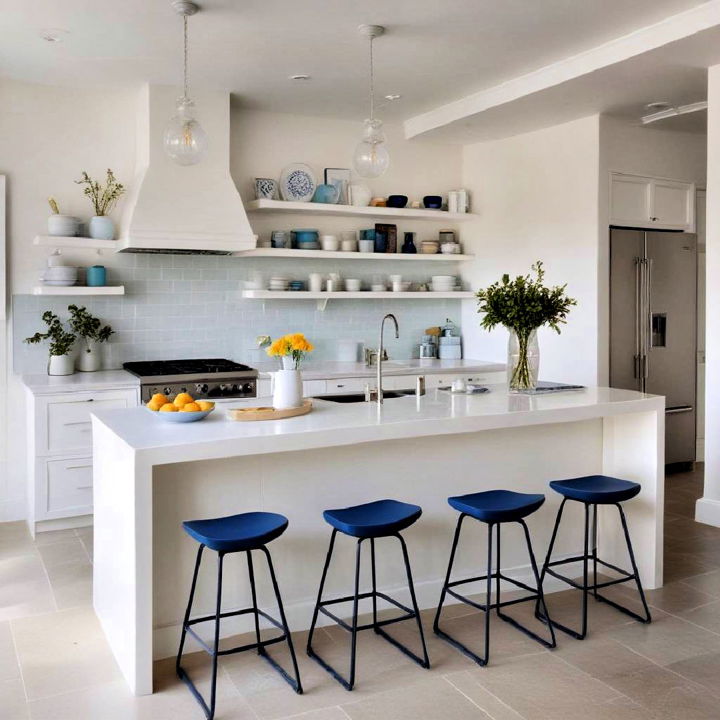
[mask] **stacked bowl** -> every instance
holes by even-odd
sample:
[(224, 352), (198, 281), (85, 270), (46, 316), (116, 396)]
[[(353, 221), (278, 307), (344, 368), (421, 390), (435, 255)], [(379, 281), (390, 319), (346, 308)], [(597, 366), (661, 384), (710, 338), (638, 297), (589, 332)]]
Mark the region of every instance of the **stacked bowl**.
[(76, 284), (77, 280), (77, 268), (65, 266), (53, 266), (47, 268), (42, 276), (42, 279), (45, 285), (54, 286), (72, 286)]
[(270, 278), (269, 289), (272, 291), (287, 291), (289, 287), (289, 278), (282, 276), (273, 276)]
[(449, 292), (455, 290), (456, 280), (455, 276), (436, 275), (431, 277), (431, 288), (433, 292)]

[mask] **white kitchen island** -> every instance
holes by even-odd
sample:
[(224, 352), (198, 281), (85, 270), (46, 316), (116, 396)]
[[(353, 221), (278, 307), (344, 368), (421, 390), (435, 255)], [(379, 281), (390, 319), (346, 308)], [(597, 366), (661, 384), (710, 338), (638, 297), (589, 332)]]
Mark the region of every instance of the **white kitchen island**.
[[(244, 423), (228, 421), (219, 407), (205, 422), (170, 425), (143, 408), (102, 411), (93, 415), (94, 501), (95, 513), (94, 606), (112, 650), (134, 694), (153, 692), (153, 659), (175, 654), (197, 546), (181, 529), (181, 521), (264, 509), (289, 517), (289, 530), (270, 545), (291, 629), (308, 629), (330, 532), (322, 517), (322, 510), (389, 497), (422, 505), (423, 517), (406, 532), (419, 604), (423, 609), (437, 605), (457, 515), (446, 503), (447, 496), (494, 488), (546, 493), (547, 503), (528, 520), (538, 561), (542, 562), (560, 498), (546, 486), (550, 480), (602, 472), (642, 483), (642, 494), (625, 505), (641, 576), (647, 589), (662, 585), (662, 550), (664, 398), (598, 387), (543, 396), (509, 395), (504, 387), (494, 385), (488, 394), (469, 396), (434, 390), (423, 397), (388, 399), (383, 406), (316, 401), (312, 414), (283, 421)], [(406, 599), (401, 557), (395, 540), (378, 541), (378, 587), (401, 600)], [(473, 523), (466, 524), (455, 565), (455, 578), (482, 574), (485, 534)], [(628, 564), (616, 511), (599, 512), (599, 556), (624, 567)], [(327, 597), (349, 593), (355, 542), (339, 537), (326, 588)], [(224, 608), (250, 605), (245, 558), (228, 556), (224, 587)], [(529, 563), (519, 529), (509, 528), (503, 535), (504, 572), (529, 581)], [(577, 553), (582, 546), (580, 507), (567, 509), (556, 548), (557, 555)], [(211, 613), (215, 596), (215, 565), (210, 552), (200, 576), (194, 614)], [(262, 561), (256, 567), (260, 605), (273, 610), (273, 597)], [(250, 630), (243, 617), (223, 624), (223, 635)]]

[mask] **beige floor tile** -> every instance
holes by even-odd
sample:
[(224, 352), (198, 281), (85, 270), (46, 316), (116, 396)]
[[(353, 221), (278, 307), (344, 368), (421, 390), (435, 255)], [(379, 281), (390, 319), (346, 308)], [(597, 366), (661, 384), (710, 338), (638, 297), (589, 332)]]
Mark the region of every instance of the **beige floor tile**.
[(478, 683), (474, 675), (466, 670), (445, 676), (445, 680), (449, 682), (467, 697), (484, 710), (494, 720), (524, 720), (522, 716), (514, 709), (499, 699)]
[(54, 565), (47, 569), (48, 575), (57, 606), (61, 610), (79, 606), (92, 604), (92, 565), (88, 559), (81, 562), (76, 562)]
[(339, 707), (335, 707), (331, 708), (326, 708), (299, 714), (287, 716), (281, 720), (348, 720), (348, 715)]
[(25, 523), (23, 522), (12, 522), (10, 523), (0, 523), (0, 561), (5, 559), (27, 554), (38, 554), (35, 545)]
[[(683, 581), (667, 582), (662, 588), (645, 591), (646, 599), (651, 608), (658, 608), (672, 614), (677, 614), (706, 604), (713, 601), (714, 597), (710, 594), (690, 586)], [(616, 592), (630, 600), (635, 599), (637, 607), (632, 609), (640, 610), (640, 605), (637, 601), (638, 593), (634, 586), (625, 584), (616, 587)]]
[(81, 541), (87, 553), (90, 560), (92, 561), (93, 557), (93, 545), (94, 539), (92, 526), (88, 527), (76, 529), (77, 535)]
[(490, 719), (490, 716), (449, 683), (441, 678), (436, 678), (410, 688), (399, 688), (382, 693), (361, 701), (344, 704), (342, 708), (352, 720), (416, 720), (421, 717), (425, 720), (438, 720), (450, 718), (457, 720), (471, 719), (475, 720)]
[[(546, 652), (539, 655), (525, 656), (498, 661), (483, 668), (467, 671), (462, 679), (450, 674), (448, 680), (462, 686), (463, 690), (469, 697), (474, 698), (472, 681), (506, 705), (528, 720), (581, 716), (587, 706), (604, 703), (621, 695), (603, 683), (564, 661), (551, 652)], [(483, 704), (480, 697), (478, 704)]]
[(17, 679), (0, 681), (0, 716), (5, 720), (25, 720), (30, 717), (23, 688), (22, 679)]
[(35, 546), (42, 546), (70, 540), (75, 539), (77, 536), (74, 529), (65, 529), (59, 530), (41, 532), (37, 532), (35, 538)]
[(20, 678), (20, 671), (9, 621), (0, 622), (0, 681), (11, 680)]
[(709, 604), (680, 613), (679, 616), (688, 621), (707, 629), (716, 634), (720, 634), (720, 599)]
[(71, 538), (47, 545), (42, 545), (38, 547), (40, 553), (45, 566), (49, 569), (64, 564), (71, 563), (86, 562), (89, 558), (79, 537), (73, 536)]
[(681, 582), (688, 585), (695, 589), (720, 598), (720, 570), (714, 570), (707, 573), (690, 577)]
[(720, 651), (720, 637), (674, 616), (655, 618), (651, 624), (646, 625), (635, 622), (609, 631), (609, 636), (659, 665), (664, 666), (704, 654)]
[(54, 600), (46, 573), (39, 555), (35, 554), (24, 554), (0, 560), (0, 621), (9, 620), (37, 614), (51, 612), (56, 609)]
[(28, 698), (32, 700), (90, 687), (118, 679), (120, 674), (91, 607), (83, 607), (12, 621), (12, 629)]
[(720, 676), (720, 653), (713, 653), (709, 654), (697, 656), (693, 658), (668, 665), (667, 669), (680, 674), (687, 679), (702, 685), (714, 695), (720, 698), (720, 682), (717, 681)]
[(700, 685), (664, 668), (655, 666), (638, 672), (615, 676), (607, 682), (615, 689), (652, 712), (654, 717), (672, 719), (717, 719), (720, 715), (717, 698), (712, 696)]

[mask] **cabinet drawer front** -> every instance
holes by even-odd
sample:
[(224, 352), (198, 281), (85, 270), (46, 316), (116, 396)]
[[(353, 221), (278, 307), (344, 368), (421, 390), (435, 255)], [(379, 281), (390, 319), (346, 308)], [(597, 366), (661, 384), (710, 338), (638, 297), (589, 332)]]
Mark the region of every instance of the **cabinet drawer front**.
[(374, 387), (375, 383), (371, 378), (340, 378), (336, 379), (327, 380), (326, 387), (326, 393), (345, 392), (358, 392), (363, 391), (368, 383)]
[(90, 450), (92, 446), (92, 431), (90, 414), (97, 410), (129, 407), (135, 404), (135, 394), (131, 393), (82, 394), (61, 400), (48, 402), (45, 415), (46, 425), (46, 432), (41, 434), (42, 439), (38, 448), (39, 453), (49, 453)]
[(51, 460), (46, 463), (46, 500), (44, 510), (47, 515), (51, 517), (57, 515), (62, 516), (92, 513), (92, 484), (93, 478), (92, 457), (61, 460)]

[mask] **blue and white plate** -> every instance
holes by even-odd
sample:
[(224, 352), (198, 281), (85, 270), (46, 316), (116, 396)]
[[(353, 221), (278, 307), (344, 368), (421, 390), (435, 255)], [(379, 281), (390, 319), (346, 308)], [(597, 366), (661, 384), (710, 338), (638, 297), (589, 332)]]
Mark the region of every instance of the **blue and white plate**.
[(146, 408), (148, 412), (151, 412), (165, 422), (176, 423), (188, 423), (202, 420), (210, 414), (215, 408), (206, 411), (184, 412), (166, 412), (154, 411)]
[(281, 195), (284, 201), (308, 202), (312, 200), (317, 186), (315, 177), (311, 168), (305, 164), (301, 163), (295, 163), (288, 166), (282, 171), (279, 182)]

